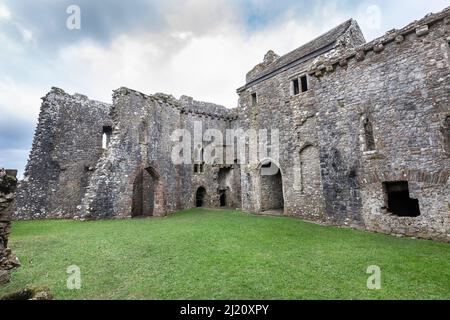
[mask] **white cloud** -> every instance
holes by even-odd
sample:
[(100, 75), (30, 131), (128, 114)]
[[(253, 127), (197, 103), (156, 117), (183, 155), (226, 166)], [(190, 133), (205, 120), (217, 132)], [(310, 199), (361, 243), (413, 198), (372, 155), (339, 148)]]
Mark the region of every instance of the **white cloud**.
[[(237, 98), (236, 89), (244, 84), (246, 73), (262, 60), (265, 53), (271, 49), (283, 55), (347, 19), (347, 17), (338, 14), (334, 7), (324, 6), (314, 19), (300, 20), (288, 12), (282, 22), (250, 34), (246, 33), (243, 23), (232, 11), (227, 2), (215, 2), (210, 5), (200, 6), (194, 1), (197, 6), (190, 7), (191, 0), (186, 6), (168, 13), (169, 28), (158, 33), (145, 33), (119, 36), (106, 48), (91, 42), (86, 42), (61, 49), (55, 63), (64, 77), (69, 89), (84, 93), (92, 98), (110, 101), (111, 90), (122, 86), (126, 86), (148, 93), (164, 92), (179, 96), (184, 94), (199, 99), (222, 104), (228, 107), (237, 107)], [(330, 10), (336, 12), (331, 19), (328, 15)]]
[(366, 12), (366, 16), (365, 23), (367, 27), (368, 28), (374, 30), (380, 30), (382, 25), (382, 13), (380, 7), (376, 5), (371, 5), (367, 7)]
[(0, 19), (6, 19), (6, 20), (10, 19), (11, 15), (11, 13), (9, 9), (5, 5), (0, 3)]
[(10, 78), (2, 77), (4, 78), (0, 78), (0, 101), (1, 111), (3, 115), (12, 116), (26, 120), (30, 122), (35, 122), (39, 113), (40, 104), (41, 102), (40, 98), (45, 94), (45, 88), (33, 85), (23, 84), (24, 83), (19, 84)]

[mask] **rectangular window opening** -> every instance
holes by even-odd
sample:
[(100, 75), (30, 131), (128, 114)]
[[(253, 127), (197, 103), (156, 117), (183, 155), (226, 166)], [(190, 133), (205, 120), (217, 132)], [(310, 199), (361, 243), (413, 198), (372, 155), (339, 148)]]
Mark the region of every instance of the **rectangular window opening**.
[(444, 122), (444, 124), (441, 130), (442, 131), (443, 139), (443, 144), (444, 150), (446, 153), (446, 154), (450, 155), (450, 116), (447, 116)]
[(258, 94), (254, 93), (251, 95), (252, 99), (252, 105), (253, 107), (257, 105), (257, 95)]
[(400, 182), (383, 182), (383, 188), (385, 193), (386, 205), (387, 209), (392, 215), (400, 217), (416, 217), (420, 216), (419, 200), (410, 198), (409, 190), (409, 186), (407, 181), (402, 181)]
[(109, 148), (112, 132), (113, 131), (111, 126), (105, 126), (103, 127), (102, 140), (102, 147), (103, 149), (107, 149)]
[(301, 91), (304, 92), (308, 91), (309, 87), (308, 89), (308, 80), (307, 75), (303, 75), (305, 76), (300, 77), (301, 85)]
[(300, 92), (299, 80), (298, 79), (294, 79), (292, 82), (293, 90), (293, 95), (298, 95)]

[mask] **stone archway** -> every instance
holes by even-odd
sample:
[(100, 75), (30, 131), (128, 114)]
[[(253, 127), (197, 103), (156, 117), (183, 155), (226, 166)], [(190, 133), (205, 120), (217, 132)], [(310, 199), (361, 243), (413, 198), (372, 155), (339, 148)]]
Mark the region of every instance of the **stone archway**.
[(195, 205), (197, 208), (201, 208), (205, 206), (206, 202), (206, 189), (203, 187), (199, 187), (196, 192), (195, 197)]
[(157, 173), (152, 167), (149, 167), (144, 169), (140, 169), (137, 174), (133, 184), (133, 192), (131, 213), (132, 217), (140, 217), (160, 215), (163, 213), (164, 209), (163, 193), (162, 186), (159, 175)]
[(278, 165), (272, 161), (268, 160), (261, 163), (260, 169), (261, 207), (261, 212), (273, 211), (282, 213), (284, 210), (284, 201), (283, 186), (282, 173)]

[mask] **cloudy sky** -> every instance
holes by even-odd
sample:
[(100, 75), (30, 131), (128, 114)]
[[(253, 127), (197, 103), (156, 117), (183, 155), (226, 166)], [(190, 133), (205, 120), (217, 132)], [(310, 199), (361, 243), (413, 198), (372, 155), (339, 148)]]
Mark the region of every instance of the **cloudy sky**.
[[(246, 72), (262, 60), (265, 53), (271, 48), (281, 56), (349, 18), (357, 19), (367, 39), (371, 40), (394, 28), (400, 28), (430, 12), (438, 12), (450, 4), (448, 0), (362, 0), (320, 0), (316, 1), (292, 0), (123, 0), (0, 0), (0, 167), (16, 168), (23, 172), (30, 148), (42, 97), (55, 85), (70, 93), (82, 93), (93, 99), (110, 102), (112, 89), (125, 86), (147, 93), (165, 92), (178, 97), (184, 94), (200, 100), (214, 102), (231, 108), (237, 105), (236, 89), (244, 84)], [(81, 10), (81, 29), (67, 29), (67, 7), (77, 4)]]

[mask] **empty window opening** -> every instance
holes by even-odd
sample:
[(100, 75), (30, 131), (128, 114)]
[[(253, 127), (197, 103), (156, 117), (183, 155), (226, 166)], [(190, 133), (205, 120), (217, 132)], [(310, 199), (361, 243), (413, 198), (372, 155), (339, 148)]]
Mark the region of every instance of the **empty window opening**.
[[(302, 161), (300, 161), (300, 190), (303, 194), (304, 189), (304, 185), (305, 175), (304, 177), (305, 167), (304, 169), (305, 163)], [(300, 153), (300, 158), (302, 158), (301, 154)]]
[(294, 79), (292, 82), (293, 90), (293, 95), (298, 95), (300, 92), (299, 80), (298, 79)]
[(447, 116), (445, 120), (442, 128), (443, 144), (444, 150), (449, 156), (450, 154), (450, 116)]
[(194, 164), (194, 173), (201, 174), (199, 173), (204, 173), (205, 168), (204, 153), (204, 149), (202, 148), (198, 151), (198, 155), (196, 161), (197, 163)]
[(204, 207), (205, 203), (206, 193), (206, 189), (203, 187), (199, 187), (196, 192), (195, 200), (196, 206), (197, 207), (199, 208)]
[(307, 75), (305, 75), (300, 77), (301, 85), (301, 91), (304, 92), (308, 91), (309, 87), (308, 89), (308, 80)]
[(110, 144), (112, 132), (112, 127), (110, 126), (105, 126), (103, 127), (102, 144), (102, 148), (104, 149), (108, 149)]
[(376, 149), (374, 136), (372, 123), (367, 117), (364, 122), (364, 133), (365, 137), (366, 149), (368, 151), (373, 151)]
[(204, 173), (205, 162), (204, 157), (204, 150), (202, 147), (201, 152), (201, 162), (199, 168), (200, 173)]
[(402, 182), (387, 182), (383, 183), (383, 187), (385, 194), (386, 200), (386, 204), (388, 211), (392, 214), (396, 216), (403, 217), (416, 217), (420, 216), (419, 200), (410, 198), (409, 191), (409, 187), (408, 182), (404, 181)]
[(252, 105), (254, 108), (257, 104), (257, 95), (258, 94), (254, 93), (251, 95)]

